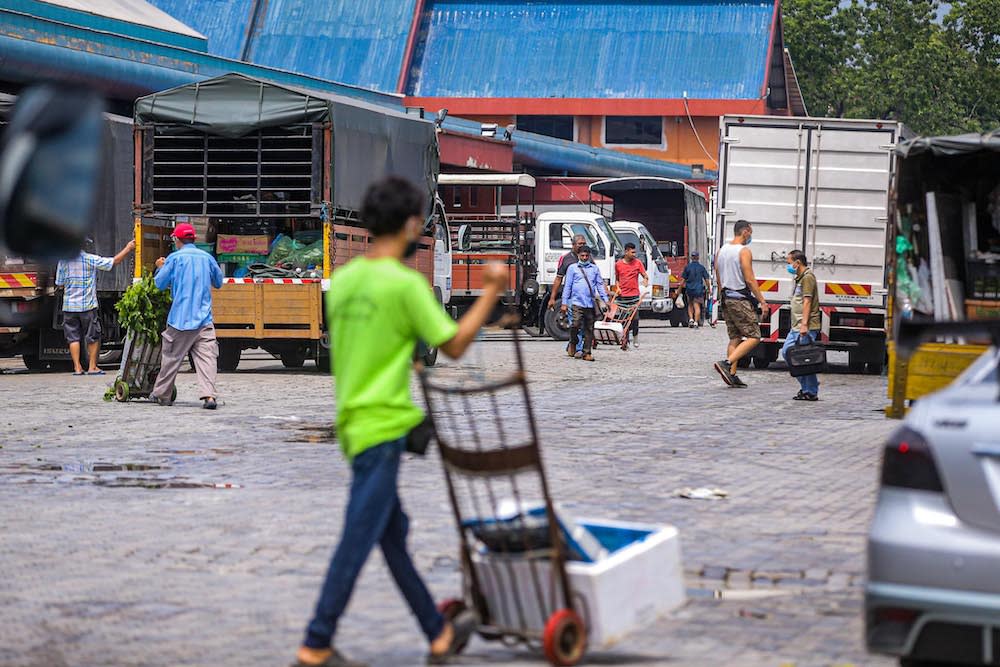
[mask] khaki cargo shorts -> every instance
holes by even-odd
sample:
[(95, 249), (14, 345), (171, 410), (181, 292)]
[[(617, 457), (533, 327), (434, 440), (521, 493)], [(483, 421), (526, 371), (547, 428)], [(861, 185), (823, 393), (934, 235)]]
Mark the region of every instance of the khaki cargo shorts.
[(758, 312), (748, 300), (725, 299), (723, 306), (723, 312), (726, 323), (728, 335), (731, 340), (743, 338), (761, 338), (760, 325), (758, 319)]

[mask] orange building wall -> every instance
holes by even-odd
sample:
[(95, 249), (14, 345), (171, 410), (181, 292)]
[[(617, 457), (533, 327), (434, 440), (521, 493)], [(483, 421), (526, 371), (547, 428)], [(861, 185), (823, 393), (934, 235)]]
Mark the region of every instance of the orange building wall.
[[(719, 116), (691, 118), (698, 135), (692, 130), (691, 123), (685, 115), (678, 117), (664, 117), (664, 135), (666, 142), (666, 149), (656, 148), (610, 146), (611, 149), (650, 158), (685, 164), (702, 164), (706, 170), (718, 169), (719, 131)], [(576, 141), (597, 147), (603, 147), (602, 138), (603, 116), (576, 116)], [(500, 116), (465, 116), (466, 118), (482, 123), (496, 123), (501, 128), (516, 122), (515, 116), (509, 115)]]

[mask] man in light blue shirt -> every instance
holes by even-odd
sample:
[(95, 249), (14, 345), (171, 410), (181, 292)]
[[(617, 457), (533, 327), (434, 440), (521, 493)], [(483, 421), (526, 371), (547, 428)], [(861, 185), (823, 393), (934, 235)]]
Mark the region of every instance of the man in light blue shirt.
[(135, 246), (135, 241), (130, 241), (115, 257), (105, 257), (81, 251), (76, 258), (58, 261), (55, 284), (63, 289), (63, 327), (74, 367), (73, 375), (84, 375), (81, 359), (81, 341), (86, 342), (89, 367), (86, 375), (104, 375), (98, 366), (102, 330), (100, 322), (99, 302), (97, 296), (97, 271), (110, 271), (130, 254)]
[(218, 348), (212, 316), (212, 288), (219, 289), (223, 282), (223, 274), (216, 260), (208, 253), (197, 248), (194, 243), (197, 234), (191, 225), (182, 223), (176, 226), (172, 235), (176, 251), (167, 257), (156, 259), (155, 285), (161, 290), (170, 289), (172, 294), (172, 305), (167, 320), (167, 326), (162, 335), (162, 353), (160, 370), (150, 398), (161, 405), (170, 405), (174, 381), (184, 359), (191, 354), (197, 374), (204, 408), (213, 410), (217, 408), (215, 383), (217, 372)]
[[(591, 248), (585, 245), (577, 249), (577, 262), (569, 267), (563, 287), (561, 310), (565, 311), (572, 307), (572, 320), (569, 343), (566, 349), (569, 356), (589, 361), (594, 361), (591, 351), (594, 337), (595, 309), (600, 301), (606, 304), (608, 296), (599, 268), (591, 260)], [(575, 352), (573, 344), (582, 329), (583, 347), (581, 351)]]

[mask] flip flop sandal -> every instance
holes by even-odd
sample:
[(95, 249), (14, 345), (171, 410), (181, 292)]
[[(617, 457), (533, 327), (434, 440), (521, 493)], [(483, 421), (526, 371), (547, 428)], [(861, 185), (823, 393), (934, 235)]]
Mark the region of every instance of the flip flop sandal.
[(87, 374), (84, 372), (75, 372), (75, 371), (71, 374), (74, 376), (83, 376)]
[(89, 371), (85, 374), (94, 376), (99, 375), (106, 375), (105, 371), (101, 370), (97, 370), (99, 371)]

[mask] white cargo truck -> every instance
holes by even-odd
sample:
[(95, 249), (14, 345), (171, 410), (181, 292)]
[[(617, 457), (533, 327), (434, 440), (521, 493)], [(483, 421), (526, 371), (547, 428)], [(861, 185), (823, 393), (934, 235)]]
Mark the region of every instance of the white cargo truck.
[(831, 361), (846, 361), (854, 372), (881, 373), (885, 363), (886, 347), (885, 321), (887, 289), (886, 257), (888, 192), (893, 164), (893, 150), (901, 131), (900, 124), (891, 121), (727, 115), (721, 118), (720, 168), (716, 225), (716, 247), (731, 240), (735, 221), (746, 218), (753, 226), (753, 270), (770, 309), (762, 326), (762, 344), (752, 353), (753, 364), (761, 369), (776, 360), (790, 325), (790, 299), (794, 278), (786, 272), (786, 254), (793, 249), (804, 249), (817, 279), (822, 317), (822, 339), (829, 348)]

